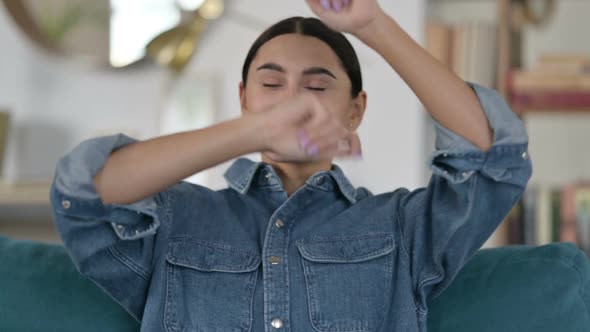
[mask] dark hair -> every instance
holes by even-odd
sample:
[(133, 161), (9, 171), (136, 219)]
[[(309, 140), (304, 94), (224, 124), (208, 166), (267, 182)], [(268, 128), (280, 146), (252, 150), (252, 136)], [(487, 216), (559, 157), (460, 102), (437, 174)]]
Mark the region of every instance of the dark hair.
[(281, 35), (294, 33), (317, 38), (325, 43), (336, 53), (352, 84), (351, 93), (353, 97), (357, 97), (362, 90), (362, 79), (361, 70), (358, 58), (353, 47), (344, 35), (329, 28), (321, 20), (314, 18), (292, 17), (283, 20), (271, 26), (260, 35), (253, 44), (248, 53), (243, 66), (242, 73), (242, 80), (244, 85), (246, 85), (249, 68), (259, 49), (266, 43), (272, 39)]

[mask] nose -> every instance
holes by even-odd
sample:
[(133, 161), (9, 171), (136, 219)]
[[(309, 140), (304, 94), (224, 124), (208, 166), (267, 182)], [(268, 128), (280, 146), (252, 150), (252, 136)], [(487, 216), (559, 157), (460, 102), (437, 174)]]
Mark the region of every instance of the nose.
[(302, 95), (310, 93), (301, 82), (297, 80), (294, 80), (283, 86), (278, 94), (275, 94), (275, 102), (282, 102), (287, 100), (291, 100), (298, 97), (302, 96)]
[(290, 84), (285, 90), (285, 97), (288, 98), (294, 98), (300, 95), (306, 91), (298, 84)]

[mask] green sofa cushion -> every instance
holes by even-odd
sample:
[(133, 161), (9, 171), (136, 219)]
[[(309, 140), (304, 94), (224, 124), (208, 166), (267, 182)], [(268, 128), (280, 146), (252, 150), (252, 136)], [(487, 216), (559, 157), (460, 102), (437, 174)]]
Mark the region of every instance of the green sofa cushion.
[[(590, 332), (590, 261), (575, 245), (560, 243), (537, 247), (519, 246), (480, 250), (458, 275), (453, 283), (437, 298), (430, 302), (428, 320), (428, 332), (488, 332), (542, 332), (546, 331), (575, 332)], [(29, 332), (110, 331), (139, 332), (139, 324), (123, 309), (99, 288), (79, 274), (62, 246), (8, 239), (0, 236), (0, 332), (25, 331)]]
[(460, 332), (464, 331), (493, 332), (590, 332), (590, 262), (584, 253), (571, 243), (555, 243), (544, 246), (515, 246), (481, 250), (469, 261), (449, 287), (429, 304), (428, 325), (428, 332)]
[(0, 331), (7, 332), (53, 332), (71, 332), (139, 331), (139, 324), (121, 307), (93, 283), (80, 275), (62, 246), (15, 240), (0, 236)]

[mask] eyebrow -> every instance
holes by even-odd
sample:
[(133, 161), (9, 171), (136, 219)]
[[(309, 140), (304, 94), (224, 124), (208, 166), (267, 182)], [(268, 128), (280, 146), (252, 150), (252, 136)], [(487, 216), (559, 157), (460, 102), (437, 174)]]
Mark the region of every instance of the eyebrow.
[[(337, 78), (332, 72), (325, 68), (321, 67), (312, 67), (308, 68), (303, 71), (303, 75), (326, 75), (331, 77), (335, 79), (337, 79)], [(265, 63), (256, 69), (257, 71), (262, 70), (269, 70), (276, 71), (281, 73), (285, 73), (286, 71), (283, 67), (275, 63)]]

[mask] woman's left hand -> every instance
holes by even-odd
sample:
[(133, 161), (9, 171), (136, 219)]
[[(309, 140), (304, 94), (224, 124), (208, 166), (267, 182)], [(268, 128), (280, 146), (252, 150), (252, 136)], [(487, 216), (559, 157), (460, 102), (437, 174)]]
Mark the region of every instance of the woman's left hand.
[(332, 29), (337, 31), (350, 33), (357, 36), (362, 30), (366, 30), (369, 26), (376, 22), (379, 17), (384, 14), (377, 1), (378, 0), (305, 0), (313, 12), (328, 26)]

